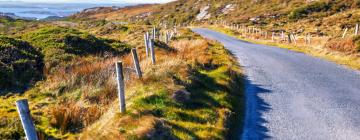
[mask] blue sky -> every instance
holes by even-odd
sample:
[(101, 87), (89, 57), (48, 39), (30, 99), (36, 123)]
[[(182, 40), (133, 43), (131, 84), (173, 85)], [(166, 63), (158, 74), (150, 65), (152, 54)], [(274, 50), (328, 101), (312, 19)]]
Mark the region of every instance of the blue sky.
[(164, 3), (169, 2), (174, 0), (0, 0), (1, 1), (15, 1), (32, 2), (39, 2), (56, 3), (73, 3), (75, 2), (80, 3), (78, 2), (85, 3)]

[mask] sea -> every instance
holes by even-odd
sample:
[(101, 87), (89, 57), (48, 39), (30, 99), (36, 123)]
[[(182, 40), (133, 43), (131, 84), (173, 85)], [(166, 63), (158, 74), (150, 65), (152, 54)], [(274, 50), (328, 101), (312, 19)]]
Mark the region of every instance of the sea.
[(39, 20), (44, 19), (48, 17), (64, 17), (69, 16), (76, 13), (88, 8), (99, 7), (121, 7), (133, 5), (134, 4), (120, 3), (41, 3), (23, 2), (19, 1), (13, 2), (15, 1), (4, 2), (0, 1), (0, 15), (8, 15), (21, 18), (30, 19), (35, 19)]

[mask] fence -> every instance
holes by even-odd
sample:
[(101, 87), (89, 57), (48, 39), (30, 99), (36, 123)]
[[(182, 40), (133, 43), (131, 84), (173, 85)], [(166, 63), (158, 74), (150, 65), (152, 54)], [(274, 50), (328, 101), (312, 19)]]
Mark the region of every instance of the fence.
[[(323, 39), (325, 37), (317, 37), (312, 34), (314, 33), (308, 32), (304, 34), (297, 34), (291, 31), (281, 30), (267, 30), (254, 26), (249, 26), (238, 24), (227, 23), (226, 21), (217, 21), (219, 22), (215, 22), (215, 24), (224, 26), (226, 28), (237, 31), (246, 37), (254, 37), (257, 39), (269, 39), (274, 42), (285, 42), (290, 43), (299, 44), (299, 42), (303, 42), (308, 45), (313, 44), (314, 44), (316, 39), (319, 39), (316, 41), (320, 42), (319, 40)], [(341, 38), (345, 38), (350, 35), (348, 34), (355, 35), (353, 36), (359, 35), (359, 24), (357, 24), (350, 30), (354, 32), (349, 34), (350, 28), (346, 27), (338, 34)], [(268, 33), (271, 33), (271, 38), (269, 38)]]
[[(38, 138), (34, 124), (31, 117), (28, 101), (27, 99), (16, 100), (16, 104), (20, 119), (21, 119), (22, 124), (26, 137), (26, 139), (31, 140), (38, 140)], [(119, 104), (120, 113), (124, 113), (126, 112), (125, 87), (125, 81), (124, 72), (125, 68), (123, 66), (123, 62), (121, 61), (117, 61), (119, 62), (115, 62), (116, 74), (117, 89), (118, 94)], [(157, 32), (158, 31), (154, 26), (151, 31), (152, 33), (150, 37), (149, 32), (144, 33), (144, 43), (146, 55), (147, 60), (148, 59), (150, 58), (153, 65), (157, 64), (156, 63), (155, 48), (155, 39), (159, 39), (160, 42), (161, 35), (158, 35)], [(138, 55), (136, 48), (132, 48), (134, 49), (131, 49), (131, 53), (133, 61), (133, 68), (127, 68), (129, 69), (136, 74), (139, 79), (143, 76)], [(165, 31), (165, 38), (164, 40), (167, 45), (171, 39), (176, 35), (176, 29), (174, 29), (170, 31)]]

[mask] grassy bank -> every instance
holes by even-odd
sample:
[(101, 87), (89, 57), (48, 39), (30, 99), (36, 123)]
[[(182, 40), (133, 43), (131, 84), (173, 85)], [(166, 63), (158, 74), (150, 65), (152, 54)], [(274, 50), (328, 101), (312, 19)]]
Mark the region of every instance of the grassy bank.
[(262, 44), (266, 45), (271, 46), (287, 49), (294, 51), (300, 52), (314, 56), (346, 66), (353, 69), (360, 70), (360, 58), (358, 53), (346, 53), (332, 50), (325, 48), (324, 44), (325, 46), (327, 42), (326, 40), (321, 40), (322, 43), (311, 45), (297, 45), (271, 41), (273, 40), (256, 39), (244, 36), (240, 33), (234, 30), (218, 26), (210, 26), (209, 28), (213, 30), (218, 31), (237, 38), (250, 42), (258, 44)]
[(14, 104), (17, 99), (25, 98), (29, 99), (30, 108), (39, 136), (43, 139), (53, 138), (58, 139), (87, 139), (91, 138), (104, 139), (224, 139), (232, 139), (239, 133), (242, 123), (244, 104), (242, 74), (239, 66), (235, 60), (219, 43), (206, 40), (188, 30), (181, 30), (181, 35), (174, 39), (169, 46), (156, 42), (156, 52), (157, 64), (153, 65), (146, 59), (143, 47), (138, 47), (138, 51), (144, 76), (141, 80), (127, 70), (125, 74), (126, 79), (126, 91), (127, 113), (123, 114), (118, 113), (118, 107), (114, 63), (121, 59), (127, 68), (132, 67), (131, 55), (127, 55), (103, 58), (89, 56), (75, 58), (64, 67), (60, 67), (22, 95), (9, 95), (0, 97), (0, 112), (1, 116), (0, 133), (0, 139), (17, 139), (23, 137), (24, 135)]

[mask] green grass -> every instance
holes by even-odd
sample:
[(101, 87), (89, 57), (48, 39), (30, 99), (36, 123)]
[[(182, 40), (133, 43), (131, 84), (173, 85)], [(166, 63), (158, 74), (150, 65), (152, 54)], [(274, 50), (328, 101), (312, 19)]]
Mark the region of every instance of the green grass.
[(184, 88), (191, 93), (190, 100), (180, 103), (173, 100), (170, 93), (165, 89), (156, 90), (154, 95), (149, 96), (137, 99), (134, 106), (140, 110), (145, 114), (149, 113), (164, 120), (168, 127), (171, 128), (171, 137), (178, 139), (216, 139), (235, 138), (237, 133), (239, 129), (243, 118), (244, 100), (242, 93), (242, 78), (240, 73), (238, 73), (238, 67), (228, 65), (228, 63), (236, 63), (228, 57), (230, 57), (222, 46), (218, 44), (210, 46), (210, 51), (214, 62), (207, 64), (196, 64), (191, 67), (189, 71), (190, 81), (184, 81), (180, 83), (187, 83)]

